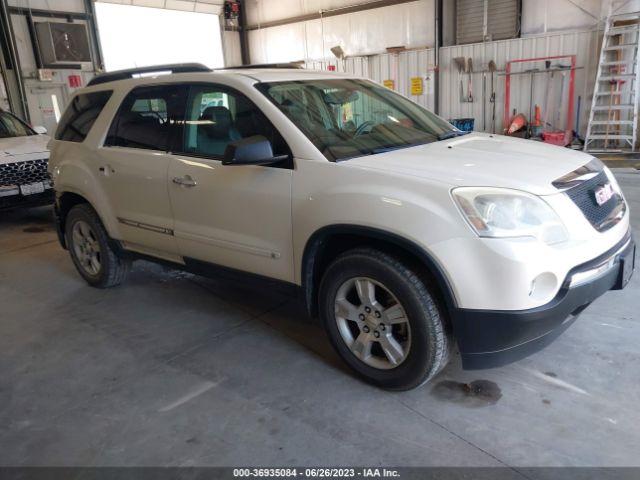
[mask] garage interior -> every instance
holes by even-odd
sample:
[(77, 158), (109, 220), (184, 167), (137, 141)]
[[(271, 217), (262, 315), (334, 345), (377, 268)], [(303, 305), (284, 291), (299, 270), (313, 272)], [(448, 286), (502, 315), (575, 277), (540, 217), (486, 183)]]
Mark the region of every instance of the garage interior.
[[(257, 290), (223, 279), (208, 279), (139, 260), (126, 286), (106, 290), (92, 289), (78, 276), (68, 255), (58, 244), (51, 206), (0, 211), (0, 467), (93, 466), (285, 466), (502, 467), (514, 478), (542, 478), (544, 472), (527, 467), (640, 467), (639, 280), (637, 273), (626, 288), (598, 298), (571, 328), (545, 349), (514, 364), (490, 370), (464, 371), (457, 356), (431, 383), (412, 391), (394, 393), (377, 389), (357, 379), (334, 353), (321, 326), (296, 301), (275, 290)], [(71, 96), (97, 74), (118, 69), (181, 62), (200, 62), (213, 69), (255, 64), (290, 64), (300, 68), (351, 73), (381, 83), (466, 130), (531, 137), (594, 154), (610, 166), (624, 191), (636, 239), (640, 222), (640, 159), (637, 135), (638, 99), (628, 113), (609, 105), (606, 122), (592, 107), (602, 88), (626, 88), (638, 80), (638, 62), (602, 87), (599, 63), (609, 15), (640, 15), (640, 1), (574, 0), (242, 0), (0, 0), (0, 107), (52, 134)], [(72, 43), (66, 52), (56, 48), (55, 31)], [(171, 42), (158, 38), (172, 24)], [(130, 16), (127, 27), (117, 26), (123, 14)]]

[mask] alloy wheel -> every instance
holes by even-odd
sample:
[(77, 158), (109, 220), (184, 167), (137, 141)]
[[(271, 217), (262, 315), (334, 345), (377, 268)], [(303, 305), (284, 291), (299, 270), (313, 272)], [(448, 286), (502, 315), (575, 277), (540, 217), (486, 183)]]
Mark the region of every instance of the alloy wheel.
[(367, 277), (355, 277), (344, 282), (337, 291), (335, 302), (335, 318), (341, 337), (354, 356), (364, 363), (374, 368), (387, 370), (398, 367), (408, 356), (411, 340), (411, 329), (405, 309), (389, 289), (379, 282)]
[(101, 267), (101, 251), (97, 236), (89, 224), (83, 220), (79, 220), (72, 226), (72, 235), (73, 247), (75, 255), (82, 268), (90, 275), (95, 276), (99, 274)]

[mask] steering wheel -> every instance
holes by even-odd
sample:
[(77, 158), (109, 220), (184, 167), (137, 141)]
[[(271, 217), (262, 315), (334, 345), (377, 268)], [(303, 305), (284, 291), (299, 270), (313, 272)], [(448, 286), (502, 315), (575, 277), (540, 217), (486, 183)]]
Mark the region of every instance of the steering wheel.
[(369, 132), (374, 125), (374, 122), (370, 121), (366, 121), (357, 127), (354, 133), (354, 137), (356, 137), (366, 133), (365, 131), (368, 127)]
[(156, 117), (162, 125), (163, 124), (166, 122), (166, 119), (162, 117), (162, 116), (159, 112), (151, 110), (147, 112), (144, 113), (146, 113)]

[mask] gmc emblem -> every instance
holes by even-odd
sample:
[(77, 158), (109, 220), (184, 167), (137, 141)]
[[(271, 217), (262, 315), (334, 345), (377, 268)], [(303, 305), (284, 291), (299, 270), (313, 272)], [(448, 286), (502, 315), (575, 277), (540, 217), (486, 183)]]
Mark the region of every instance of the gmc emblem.
[(615, 192), (614, 192), (613, 188), (610, 183), (606, 183), (606, 184), (596, 189), (594, 192), (596, 203), (600, 206), (602, 205), (612, 198)]

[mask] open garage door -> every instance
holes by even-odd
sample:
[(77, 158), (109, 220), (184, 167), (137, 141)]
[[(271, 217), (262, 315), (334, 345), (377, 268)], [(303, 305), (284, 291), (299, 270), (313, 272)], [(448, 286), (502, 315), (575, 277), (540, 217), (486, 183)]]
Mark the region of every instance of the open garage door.
[(218, 15), (224, 0), (95, 0), (96, 3), (108, 3), (133, 6), (148, 7), (162, 9), (182, 11), (187, 11), (199, 13), (208, 13)]
[(219, 20), (220, 6), (213, 0), (98, 0), (95, 5), (97, 21), (106, 70), (110, 71), (120, 69), (170, 63), (199, 62), (213, 68), (220, 67), (224, 64)]

